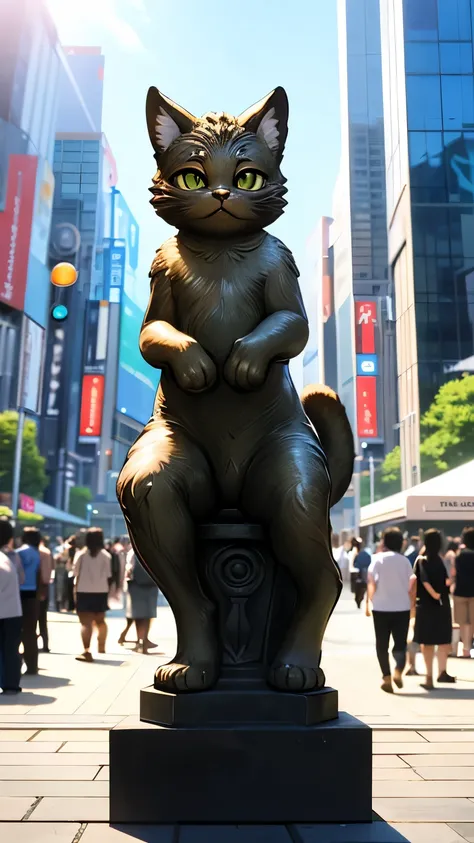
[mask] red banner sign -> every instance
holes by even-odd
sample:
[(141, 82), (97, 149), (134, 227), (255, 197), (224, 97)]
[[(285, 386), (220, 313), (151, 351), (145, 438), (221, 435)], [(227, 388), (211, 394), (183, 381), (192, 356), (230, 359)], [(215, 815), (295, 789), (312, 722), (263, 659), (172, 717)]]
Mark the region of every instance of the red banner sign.
[(372, 354), (376, 353), (375, 342), (375, 328), (377, 321), (377, 305), (375, 301), (355, 301), (355, 324), (356, 354)]
[(377, 378), (374, 376), (358, 376), (356, 379), (357, 401), (357, 425), (359, 438), (378, 438), (377, 405)]
[(0, 300), (19, 311), (23, 309), (26, 288), (32, 220), (35, 194), (37, 163), (37, 157), (25, 155), (10, 155), (5, 210), (0, 213)]
[(83, 378), (80, 423), (80, 436), (89, 437), (98, 437), (101, 433), (102, 416), (103, 408), (105, 379), (103, 375), (90, 375), (86, 374)]

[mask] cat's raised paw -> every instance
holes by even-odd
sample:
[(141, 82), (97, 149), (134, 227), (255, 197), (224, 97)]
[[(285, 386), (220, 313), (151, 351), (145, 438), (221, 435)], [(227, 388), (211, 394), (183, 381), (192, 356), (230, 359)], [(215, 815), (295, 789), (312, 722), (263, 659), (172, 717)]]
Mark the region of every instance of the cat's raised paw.
[(325, 683), (325, 674), (321, 668), (302, 667), (292, 664), (276, 664), (270, 668), (268, 675), (268, 683), (279, 690), (294, 692), (306, 692), (318, 690), (324, 687)]
[(199, 662), (192, 664), (181, 664), (176, 662), (172, 662), (161, 666), (155, 671), (154, 689), (171, 692), (196, 692), (210, 689), (217, 681), (218, 673), (216, 664), (208, 662)]

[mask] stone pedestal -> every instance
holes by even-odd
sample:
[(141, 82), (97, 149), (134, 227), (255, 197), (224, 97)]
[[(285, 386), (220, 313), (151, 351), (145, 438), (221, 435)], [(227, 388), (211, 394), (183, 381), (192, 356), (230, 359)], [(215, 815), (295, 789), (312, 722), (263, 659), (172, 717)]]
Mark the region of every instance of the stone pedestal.
[(320, 725), (307, 727), (262, 725), (204, 727), (194, 728), (166, 728), (137, 722), (118, 725), (110, 732), (110, 821), (114, 823), (220, 823), (225, 824), (328, 823), (371, 822), (372, 746), (370, 727), (342, 712), (338, 719)]
[(275, 658), (294, 611), (296, 599), (295, 587), (285, 569), (276, 564), (261, 526), (245, 523), (236, 511), (226, 511), (214, 523), (201, 526), (197, 534), (196, 554), (202, 585), (216, 604), (221, 656), (220, 679), (215, 689), (199, 693), (174, 694), (147, 687), (140, 694), (140, 721), (122, 723), (110, 732), (110, 820), (115, 823), (168, 823), (246, 824), (371, 822), (371, 729), (347, 714), (338, 715), (338, 694), (332, 687), (305, 694), (278, 692), (268, 687), (265, 680), (268, 667)]

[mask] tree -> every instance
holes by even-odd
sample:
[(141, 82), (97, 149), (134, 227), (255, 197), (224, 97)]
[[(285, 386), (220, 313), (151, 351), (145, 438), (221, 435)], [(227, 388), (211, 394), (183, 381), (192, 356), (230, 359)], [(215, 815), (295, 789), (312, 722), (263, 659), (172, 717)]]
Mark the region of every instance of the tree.
[(460, 379), (448, 381), (439, 390), (433, 402), (421, 420), (421, 433), (422, 437), (421, 454), (440, 472), (457, 467), (474, 458), (474, 375), (465, 375)]
[[(48, 484), (48, 480), (45, 469), (46, 461), (40, 454), (36, 438), (36, 423), (32, 420), (26, 418), (23, 435), (20, 486), (21, 492), (32, 497), (41, 499), (44, 491)], [(0, 492), (11, 492), (13, 485), (13, 472), (15, 445), (18, 426), (18, 413), (11, 411), (0, 412)]]
[(401, 490), (401, 453), (400, 446), (396, 446), (392, 451), (387, 454), (381, 466), (381, 482), (384, 487), (385, 495), (391, 495)]
[[(432, 403), (420, 420), (420, 452), (422, 479), (426, 480), (442, 472), (456, 467), (474, 458), (474, 375), (465, 375), (461, 378), (449, 381), (441, 386)], [(401, 489), (401, 460), (400, 447), (396, 446), (392, 451), (387, 454), (382, 465), (382, 482), (386, 487), (385, 494), (389, 495)]]
[(90, 489), (87, 487), (76, 486), (71, 488), (69, 500), (69, 512), (78, 517), (85, 520), (87, 517), (87, 505), (92, 499), (92, 494)]

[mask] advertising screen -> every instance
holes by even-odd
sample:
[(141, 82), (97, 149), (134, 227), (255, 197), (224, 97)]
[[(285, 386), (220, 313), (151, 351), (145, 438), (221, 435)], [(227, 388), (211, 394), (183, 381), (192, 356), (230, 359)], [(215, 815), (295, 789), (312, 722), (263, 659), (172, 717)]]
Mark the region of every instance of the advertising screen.
[(377, 378), (374, 376), (359, 376), (356, 378), (357, 400), (357, 429), (359, 438), (377, 438), (378, 434), (377, 411)]
[(377, 320), (377, 304), (373, 301), (355, 301), (355, 326), (356, 348), (356, 354), (370, 355), (376, 353), (375, 340), (375, 328)]
[(85, 374), (83, 378), (79, 435), (82, 437), (99, 437), (101, 433), (104, 396), (104, 383), (105, 379), (103, 375), (95, 374)]
[(159, 382), (160, 372), (147, 364), (141, 355), (139, 348), (139, 336), (144, 315), (142, 309), (129, 298), (126, 294), (122, 292), (121, 309), (121, 316), (116, 409), (139, 423), (146, 424), (152, 414), (155, 394)]

